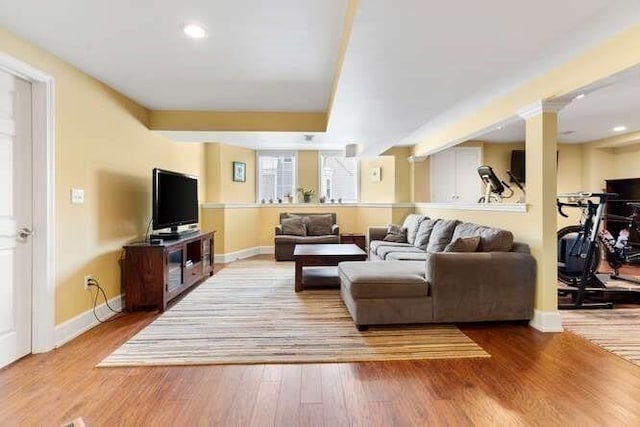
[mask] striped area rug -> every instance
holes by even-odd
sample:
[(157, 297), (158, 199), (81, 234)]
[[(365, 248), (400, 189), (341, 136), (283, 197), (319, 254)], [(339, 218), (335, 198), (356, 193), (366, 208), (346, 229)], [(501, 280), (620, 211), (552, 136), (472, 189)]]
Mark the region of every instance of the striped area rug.
[(485, 351), (453, 325), (440, 325), (373, 327), (363, 333), (357, 330), (340, 297), (338, 289), (294, 291), (294, 263), (277, 263), (266, 260), (242, 260), (229, 265), (199, 286), (104, 360), (98, 366), (180, 365), (203, 364), (309, 363), (491, 357)]
[(621, 357), (635, 364), (640, 366), (640, 309), (616, 309), (612, 310), (587, 310), (565, 311), (561, 312), (563, 326), (567, 330), (584, 338), (608, 351)]

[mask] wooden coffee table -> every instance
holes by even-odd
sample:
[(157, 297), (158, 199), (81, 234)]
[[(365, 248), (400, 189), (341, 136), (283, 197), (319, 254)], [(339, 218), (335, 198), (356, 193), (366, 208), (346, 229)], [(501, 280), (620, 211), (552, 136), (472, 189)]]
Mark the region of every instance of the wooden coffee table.
[(346, 261), (361, 261), (367, 259), (367, 253), (355, 244), (306, 244), (304, 245), (296, 245), (294, 250), (295, 270), (295, 292), (302, 291), (305, 284), (311, 284), (313, 278), (320, 279), (319, 282), (323, 284), (333, 283), (339, 285), (339, 278), (336, 268), (318, 270), (303, 274), (303, 268), (313, 266), (337, 266), (339, 262)]

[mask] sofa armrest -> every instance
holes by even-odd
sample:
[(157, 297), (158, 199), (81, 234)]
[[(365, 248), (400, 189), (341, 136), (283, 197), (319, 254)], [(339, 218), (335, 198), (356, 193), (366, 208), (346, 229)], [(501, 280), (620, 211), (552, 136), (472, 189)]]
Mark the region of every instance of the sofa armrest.
[(368, 236), (369, 242), (376, 240), (383, 240), (387, 233), (388, 226), (371, 226), (369, 227), (368, 228)]
[(275, 235), (282, 235), (283, 233), (282, 226), (283, 225), (279, 224), (275, 226)]
[(331, 234), (336, 235), (340, 235), (340, 229), (339, 225), (335, 224), (333, 224), (331, 230)]
[(532, 319), (536, 276), (536, 261), (530, 254), (509, 252), (486, 252), (484, 253), (427, 253), (425, 276), (430, 286), (434, 302), (434, 321), (470, 321)]

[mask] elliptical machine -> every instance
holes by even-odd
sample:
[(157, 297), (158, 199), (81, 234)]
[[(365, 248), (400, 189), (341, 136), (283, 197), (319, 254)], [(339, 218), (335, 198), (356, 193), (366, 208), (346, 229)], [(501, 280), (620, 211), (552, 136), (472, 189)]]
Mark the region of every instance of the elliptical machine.
[[(478, 203), (501, 203), (503, 199), (511, 198), (514, 194), (513, 189), (504, 181), (500, 180), (491, 167), (487, 165), (481, 165), (477, 170), (480, 177), (485, 184), (485, 195), (479, 198)], [(522, 193), (522, 197), (518, 201), (518, 203), (524, 203), (525, 191), (522, 185), (510, 171), (506, 172)]]

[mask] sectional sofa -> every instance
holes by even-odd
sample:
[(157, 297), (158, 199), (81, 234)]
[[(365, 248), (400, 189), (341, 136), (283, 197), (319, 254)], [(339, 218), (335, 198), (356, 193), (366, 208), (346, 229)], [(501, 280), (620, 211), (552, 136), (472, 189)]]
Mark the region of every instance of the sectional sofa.
[(370, 229), (369, 253), (370, 261), (339, 263), (342, 298), (358, 328), (365, 329), (369, 325), (387, 324), (524, 320), (532, 318), (536, 273), (536, 264), (527, 244), (514, 242), (512, 233), (506, 230), (453, 220), (437, 219), (413, 214), (408, 216), (399, 229), (406, 231), (406, 241), (401, 241), (394, 235), (392, 241), (386, 241), (388, 227)]

